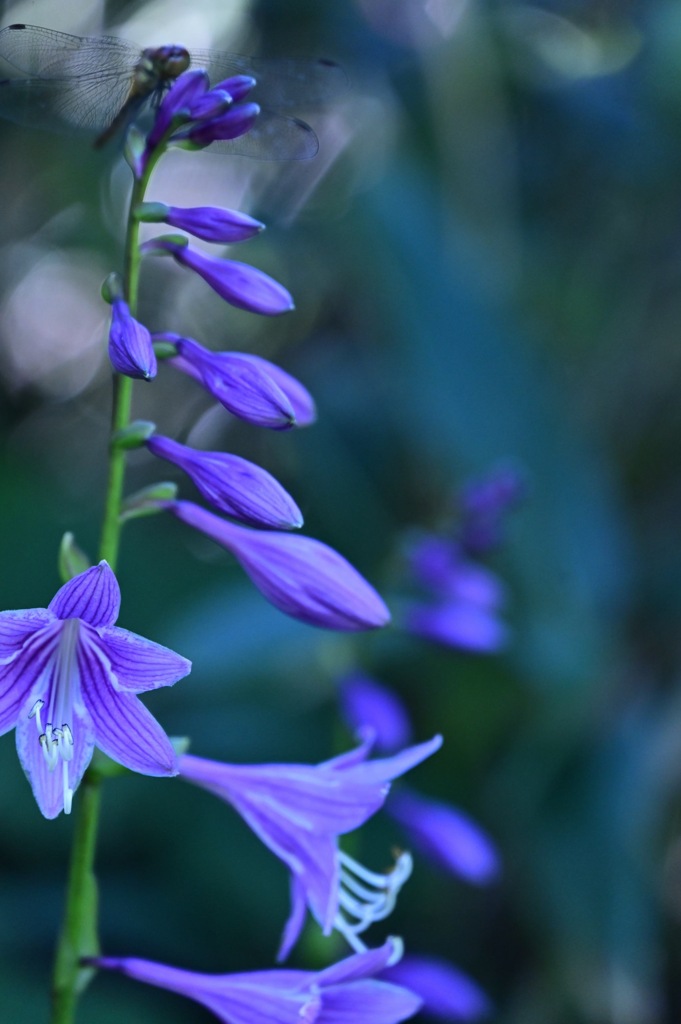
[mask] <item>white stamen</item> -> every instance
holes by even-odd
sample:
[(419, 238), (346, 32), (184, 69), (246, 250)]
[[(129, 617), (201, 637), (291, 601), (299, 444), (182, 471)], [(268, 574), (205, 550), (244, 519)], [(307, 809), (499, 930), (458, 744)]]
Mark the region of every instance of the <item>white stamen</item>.
[(41, 709), (44, 707), (45, 701), (41, 699), (37, 699), (28, 715), (29, 719), (35, 717), (37, 728), (40, 735), (43, 731), (43, 728), (41, 718)]
[(339, 910), (334, 921), (335, 928), (341, 932), (355, 951), (362, 952), (367, 948), (359, 937), (373, 922), (382, 920), (392, 912), (400, 889), (411, 873), (413, 862), (410, 853), (400, 853), (392, 871), (382, 874), (370, 871), (343, 852), (338, 852), (341, 866), (339, 894)]

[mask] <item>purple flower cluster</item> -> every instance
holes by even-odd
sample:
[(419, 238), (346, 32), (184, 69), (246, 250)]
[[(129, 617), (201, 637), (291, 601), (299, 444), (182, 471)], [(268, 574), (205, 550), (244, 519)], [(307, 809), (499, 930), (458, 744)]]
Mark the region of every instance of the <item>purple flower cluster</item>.
[(478, 653), (493, 653), (505, 647), (509, 631), (501, 618), (506, 598), (505, 587), (501, 580), (478, 560), (500, 542), (508, 509), (518, 501), (524, 489), (524, 481), (514, 469), (503, 467), (494, 471), (486, 478), (468, 485), (460, 495), (458, 528), (448, 536), (428, 533), (410, 541), (408, 546), (407, 560), (411, 578), (424, 596), (409, 602), (405, 610), (403, 624), (409, 632), (445, 646)]
[[(351, 631), (377, 628), (389, 622), (389, 612), (379, 595), (342, 556), (317, 540), (288, 535), (304, 523), (299, 507), (285, 489), (265, 470), (234, 454), (198, 451), (167, 437), (152, 434), (141, 441), (153, 455), (172, 463), (188, 475), (207, 503), (227, 520), (189, 501), (159, 500), (156, 505), (232, 552), (264, 596), (284, 612), (314, 626)], [(307, 425), (316, 419), (314, 400), (300, 382), (272, 363), (251, 353), (213, 352), (192, 339), (171, 333), (153, 335), (136, 320), (122, 295), (114, 294), (109, 346), (110, 359), (117, 373), (150, 381), (157, 373), (156, 345), (173, 368), (191, 377), (233, 415), (253, 425), (279, 431)], [(154, 124), (133, 167), (138, 178), (147, 173), (168, 142), (197, 147), (247, 131), (259, 111), (256, 105), (241, 102), (255, 82), (241, 75), (210, 88), (204, 71), (182, 73), (161, 103)], [(184, 235), (156, 238), (139, 247), (142, 254), (171, 255), (177, 263), (203, 279), (227, 304), (268, 317), (294, 308), (289, 291), (265, 273), (242, 262), (210, 256), (190, 247)], [(140, 203), (134, 212), (138, 221), (167, 223), (209, 241), (219, 243), (243, 241), (260, 231), (264, 225), (237, 211), (208, 207), (180, 208), (160, 203)]]

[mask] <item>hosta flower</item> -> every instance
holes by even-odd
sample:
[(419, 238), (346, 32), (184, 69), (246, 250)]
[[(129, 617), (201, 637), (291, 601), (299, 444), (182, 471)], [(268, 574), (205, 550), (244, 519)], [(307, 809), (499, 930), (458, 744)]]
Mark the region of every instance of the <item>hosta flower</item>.
[(165, 732), (135, 694), (172, 684), (190, 672), (191, 663), (169, 649), (114, 625), (120, 607), (120, 592), (115, 575), (104, 560), (65, 583), (46, 608), (0, 612), (0, 734), (16, 727), (17, 752), (42, 813), (49, 818), (70, 810), (72, 798), (96, 746), (129, 769), (151, 776), (177, 775), (176, 756)]
[(514, 466), (498, 466), (486, 476), (469, 482), (462, 490), (457, 503), (460, 511), (460, 520), (458, 535), (461, 545), (468, 554), (479, 555), (487, 553), (503, 540), (509, 510), (521, 500), (526, 490), (526, 481), (522, 473)]
[(115, 297), (112, 304), (112, 318), (109, 336), (109, 358), (116, 372), (138, 379), (150, 380), (157, 375), (157, 362), (150, 334), (146, 327), (133, 317), (127, 304), (122, 297)]
[(384, 919), (392, 910), (398, 892), (411, 870), (409, 854), (400, 855), (393, 871), (383, 875), (371, 872), (338, 849), (338, 837), (359, 827), (382, 807), (390, 788), (390, 781), (418, 764), (441, 747), (440, 735), (429, 741), (409, 748), (389, 758), (367, 761), (368, 743), (322, 764), (231, 765), (187, 755), (180, 757), (180, 776), (229, 802), (261, 839), (290, 868), (292, 908), (284, 933), (278, 959), (285, 958), (298, 938), (308, 907), (326, 935), (336, 928), (356, 950), (364, 948), (359, 936), (375, 921)]
[(105, 957), (87, 959), (86, 963), (105, 969), (118, 971), (132, 978), (178, 993), (203, 1005), (225, 1024), (398, 1024), (418, 1011), (422, 1000), (404, 987), (372, 977), (399, 956), (400, 948), (396, 940), (390, 940), (380, 948), (351, 956), (319, 972), (279, 969), (236, 974), (212, 975), (183, 970), (141, 959)]
[(389, 814), (401, 824), (409, 838), (410, 844), (450, 872), (475, 884), (485, 884), (495, 878), (499, 870), (499, 859), (493, 844), (481, 828), (466, 815), (450, 804), (425, 797), (418, 793), (403, 789), (391, 795), (386, 807)]
[(239, 520), (253, 525), (284, 529), (302, 527), (303, 518), (299, 508), (284, 489), (269, 473), (245, 459), (228, 453), (199, 451), (159, 435), (154, 435), (146, 441), (147, 448), (156, 456), (167, 460), (181, 468), (193, 481), (206, 500), (219, 510)]
[(264, 229), (265, 225), (246, 214), (233, 210), (214, 207), (199, 207), (183, 208), (171, 206), (161, 203), (146, 203), (137, 209), (138, 219), (153, 223), (162, 222), (188, 232), (205, 241), (226, 244), (249, 239)]
[(356, 672), (343, 678), (339, 684), (341, 705), (344, 719), (358, 736), (372, 735), (374, 749), (383, 752), (393, 752), (410, 741), (412, 730), (408, 714), (404, 705), (394, 693), (374, 680), (360, 673)]
[(300, 382), (276, 365), (261, 357), (249, 353), (219, 352), (211, 351), (192, 339), (171, 333), (155, 335), (155, 340), (168, 341), (175, 346), (177, 354), (171, 361), (174, 367), (199, 381), (205, 389), (231, 413), (255, 425), (276, 429), (286, 429), (294, 426), (306, 426), (315, 421), (316, 411), (313, 398)]
[(341, 555), (323, 543), (308, 537), (287, 533), (253, 530), (225, 520), (190, 502), (176, 501), (164, 505), (181, 521), (200, 531), (233, 554), (254, 584), (269, 601), (286, 614), (314, 626), (341, 631), (357, 631), (381, 627), (389, 623), (390, 613), (377, 592)]
[(191, 270), (203, 279), (224, 300), (235, 307), (264, 315), (274, 316), (294, 309), (293, 299), (285, 288), (258, 268), (236, 261), (212, 257), (167, 238), (158, 238), (145, 243), (139, 248), (142, 253), (168, 253), (181, 265)]
[(409, 563), (414, 578), (428, 595), (426, 599), (411, 603), (406, 609), (404, 623), (408, 630), (425, 638), (445, 645), (481, 653), (495, 652), (507, 642), (508, 631), (500, 616), (505, 600), (505, 589), (498, 577), (485, 567), (469, 560), (455, 541), (435, 536), (426, 536), (410, 546)]
[(409, 988), (423, 999), (422, 1014), (444, 1021), (474, 1021), (489, 1015), (492, 1009), (490, 1000), (475, 982), (457, 968), (442, 959), (432, 957), (410, 955), (381, 972), (381, 977)]

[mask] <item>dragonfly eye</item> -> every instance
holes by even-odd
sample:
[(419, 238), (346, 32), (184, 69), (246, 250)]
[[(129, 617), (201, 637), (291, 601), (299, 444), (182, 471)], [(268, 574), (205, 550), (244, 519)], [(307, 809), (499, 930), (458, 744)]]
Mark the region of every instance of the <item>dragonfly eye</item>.
[(159, 64), (162, 68), (163, 76), (169, 78), (176, 78), (182, 73), (188, 69), (190, 65), (190, 56), (188, 52), (185, 48), (177, 46), (162, 47), (158, 52)]

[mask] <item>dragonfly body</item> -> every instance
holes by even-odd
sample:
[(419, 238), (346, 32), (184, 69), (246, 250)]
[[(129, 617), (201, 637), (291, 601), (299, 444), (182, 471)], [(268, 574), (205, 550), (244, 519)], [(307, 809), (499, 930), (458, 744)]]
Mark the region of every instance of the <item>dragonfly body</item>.
[(57, 131), (92, 133), (103, 143), (149, 103), (154, 103), (186, 68), (205, 68), (213, 83), (233, 75), (250, 75), (258, 81), (253, 97), (262, 109), (255, 128), (242, 138), (213, 146), (250, 156), (272, 159), (305, 159), (315, 155), (319, 144), (312, 128), (288, 111), (321, 108), (334, 99), (346, 85), (344, 71), (332, 62), (321, 60), (260, 60), (226, 52), (188, 49), (173, 45), (143, 50), (131, 43), (113, 36), (80, 37), (37, 26), (19, 24), (0, 29), (0, 117), (33, 127)]

